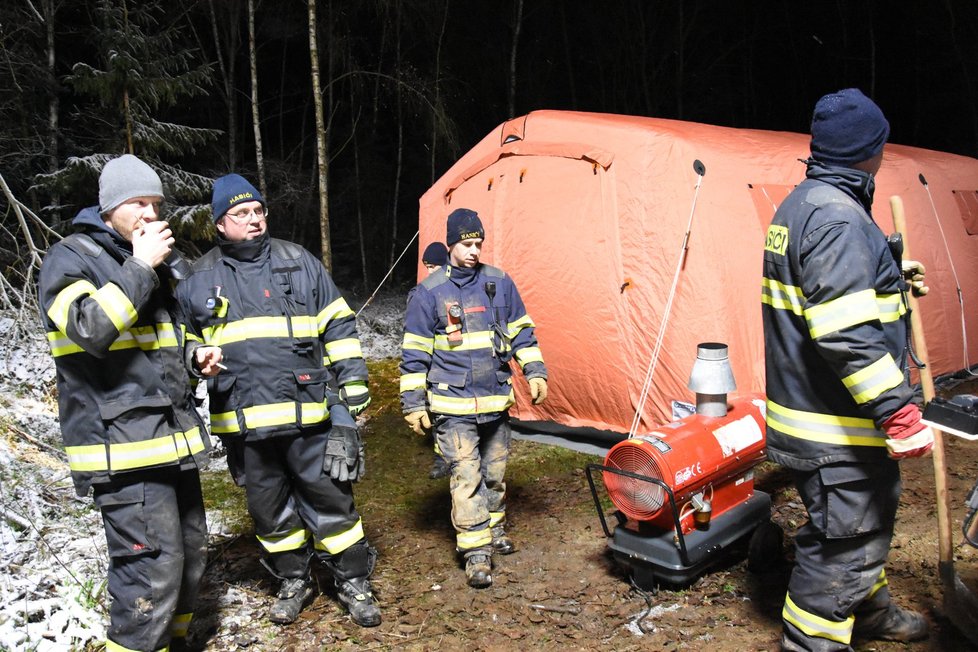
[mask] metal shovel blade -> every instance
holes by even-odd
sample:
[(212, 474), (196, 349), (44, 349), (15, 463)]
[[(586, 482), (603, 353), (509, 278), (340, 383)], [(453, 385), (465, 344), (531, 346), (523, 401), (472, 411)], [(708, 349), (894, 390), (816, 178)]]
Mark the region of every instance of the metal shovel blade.
[(939, 561), (939, 573), (943, 588), (943, 606), (946, 616), (957, 629), (974, 644), (978, 646), (978, 598), (963, 582), (955, 571), (953, 561)]

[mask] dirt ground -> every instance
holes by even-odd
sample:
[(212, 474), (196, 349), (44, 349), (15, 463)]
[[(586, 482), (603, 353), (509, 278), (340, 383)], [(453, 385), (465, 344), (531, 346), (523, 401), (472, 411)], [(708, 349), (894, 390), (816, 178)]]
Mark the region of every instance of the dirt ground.
[[(469, 589), (454, 551), (454, 535), (449, 518), (448, 480), (429, 480), (430, 446), (405, 428), (396, 407), (396, 370), (391, 364), (371, 369), (378, 392), (367, 429), (368, 477), (357, 486), (358, 503), (370, 541), (381, 553), (372, 581), (383, 610), (383, 624), (367, 630), (354, 625), (338, 605), (325, 572), (320, 579), (324, 590), (292, 625), (280, 627), (265, 623), (264, 614), (272, 600), (273, 584), (257, 560), (259, 548), (249, 533), (214, 544), (191, 640), (205, 650), (537, 650), (711, 650), (717, 652), (779, 649), (780, 617), (792, 555), (791, 535), (804, 521), (804, 512), (785, 474), (770, 462), (757, 467), (756, 488), (773, 496), (772, 518), (786, 533), (783, 554), (758, 573), (749, 572), (743, 559), (733, 559), (686, 588), (645, 592), (631, 587), (627, 573), (612, 559), (585, 479), (584, 466), (602, 459), (525, 441), (515, 441), (508, 476), (509, 531), (519, 546), (515, 554), (497, 558), (491, 589)], [(856, 650), (952, 651), (974, 649), (943, 615), (938, 559), (933, 466), (930, 458), (903, 462), (904, 491), (887, 571), (892, 593), (899, 604), (925, 612), (932, 626), (930, 639), (918, 644), (855, 642)], [(978, 474), (978, 444), (950, 437), (946, 442), (955, 542), (955, 569), (978, 592), (978, 551), (963, 543), (960, 530), (966, 496)], [(957, 386), (950, 394), (978, 393), (978, 383)]]

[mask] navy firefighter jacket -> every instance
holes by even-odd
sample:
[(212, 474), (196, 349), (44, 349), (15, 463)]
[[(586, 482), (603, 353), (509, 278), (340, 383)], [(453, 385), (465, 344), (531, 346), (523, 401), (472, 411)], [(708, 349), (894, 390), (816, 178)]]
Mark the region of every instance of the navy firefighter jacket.
[(905, 377), (906, 324), (902, 274), (884, 235), (869, 214), (874, 187), (872, 175), (855, 169), (827, 166), (813, 160), (808, 162), (807, 178), (781, 203), (768, 230), (764, 254), (762, 303), (766, 356), (767, 409), (766, 413), (768, 453), (773, 460), (791, 468), (809, 470), (828, 463), (843, 461), (877, 462), (886, 458), (885, 435), (880, 429), (883, 422), (912, 399), (912, 391)]
[(187, 340), (222, 347), (226, 370), (208, 380), (212, 433), (223, 436), (243, 437), (249, 440), (295, 435), (303, 429), (325, 430), (329, 427), (328, 392), (340, 389), (330, 385), (366, 384), (367, 374), (353, 313), (320, 261), (305, 249), (292, 243), (264, 235), (242, 243), (223, 240), (194, 264), (195, 274), (179, 286), (178, 293), (188, 318)]
[(154, 269), (132, 256), (132, 245), (106, 225), (95, 206), (83, 209), (72, 222), (78, 232), (51, 246), (41, 266), (38, 285), (41, 318), (56, 365), (60, 421), (63, 440), (76, 492), (83, 497), (92, 485), (114, 481), (130, 473), (163, 468), (194, 468), (198, 461), (193, 458), (210, 448), (200, 419), (194, 409), (179, 313), (170, 288), (171, 276), (164, 264)]
[(428, 408), (434, 415), (443, 415), (479, 422), (495, 420), (514, 403), (510, 362), (514, 357), (527, 378), (547, 378), (547, 373), (534, 332), (535, 327), (511, 278), (501, 270), (484, 263), (470, 269), (446, 265), (432, 273), (412, 291), (407, 305), (402, 352), (400, 386), (402, 409), (406, 413)]

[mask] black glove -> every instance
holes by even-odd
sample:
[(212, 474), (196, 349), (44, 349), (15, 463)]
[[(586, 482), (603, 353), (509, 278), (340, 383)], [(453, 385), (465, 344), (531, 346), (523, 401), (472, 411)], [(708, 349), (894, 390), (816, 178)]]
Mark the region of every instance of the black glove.
[(324, 471), (328, 473), (332, 479), (341, 482), (356, 482), (365, 475), (365, 459), (363, 443), (358, 430), (355, 426), (340, 424), (334, 422), (329, 433), (324, 458)]
[(342, 387), (339, 392), (340, 399), (346, 403), (349, 408), (351, 414), (355, 417), (367, 407), (371, 403), (371, 398), (366, 383), (361, 381), (357, 381), (348, 384)]

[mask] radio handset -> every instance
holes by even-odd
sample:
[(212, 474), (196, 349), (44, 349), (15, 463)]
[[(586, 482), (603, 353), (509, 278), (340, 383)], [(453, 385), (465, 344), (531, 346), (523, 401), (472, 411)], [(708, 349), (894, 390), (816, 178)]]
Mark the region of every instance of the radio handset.
[(172, 277), (176, 280), (184, 280), (189, 278), (193, 275), (193, 271), (189, 262), (174, 248), (167, 257), (163, 261), (170, 271)]

